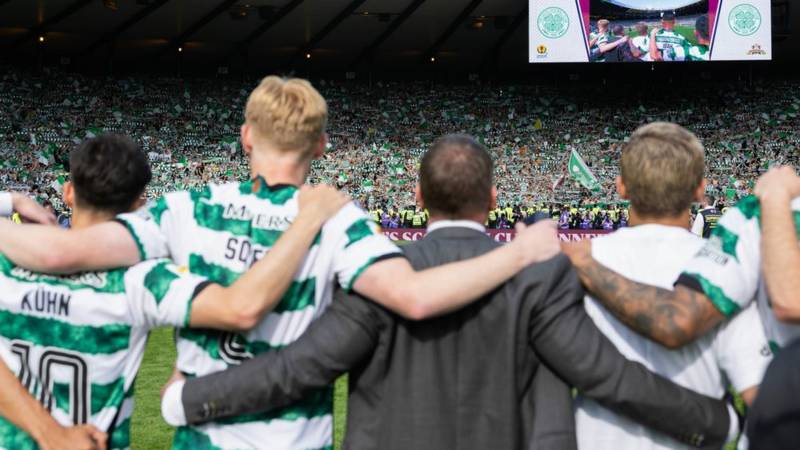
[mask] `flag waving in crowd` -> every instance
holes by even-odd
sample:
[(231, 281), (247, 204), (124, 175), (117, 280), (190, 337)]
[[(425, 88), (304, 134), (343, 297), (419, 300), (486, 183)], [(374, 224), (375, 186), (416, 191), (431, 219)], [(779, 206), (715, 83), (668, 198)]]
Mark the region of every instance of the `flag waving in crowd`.
[(568, 169), (573, 178), (585, 188), (593, 191), (597, 191), (601, 189), (601, 185), (599, 181), (584, 161), (578, 152), (573, 148), (568, 165)]

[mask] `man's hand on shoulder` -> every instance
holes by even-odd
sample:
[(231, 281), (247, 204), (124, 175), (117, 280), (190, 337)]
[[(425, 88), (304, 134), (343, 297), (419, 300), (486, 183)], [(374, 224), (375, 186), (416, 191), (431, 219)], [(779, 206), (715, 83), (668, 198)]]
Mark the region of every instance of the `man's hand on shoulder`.
[(553, 220), (544, 220), (528, 226), (520, 222), (515, 226), (516, 232), (516, 236), (510, 245), (515, 246), (519, 251), (526, 265), (545, 261), (554, 257), (561, 251), (556, 224)]
[(754, 192), (761, 202), (767, 202), (771, 201), (782, 202), (787, 202), (796, 197), (800, 196), (800, 177), (798, 177), (793, 167), (789, 166), (781, 166), (783, 167), (773, 168), (759, 178), (755, 187)]
[(13, 210), (18, 213), (25, 221), (47, 225), (52, 225), (56, 223), (55, 215), (26, 195), (19, 193), (12, 193), (11, 196), (12, 200)]

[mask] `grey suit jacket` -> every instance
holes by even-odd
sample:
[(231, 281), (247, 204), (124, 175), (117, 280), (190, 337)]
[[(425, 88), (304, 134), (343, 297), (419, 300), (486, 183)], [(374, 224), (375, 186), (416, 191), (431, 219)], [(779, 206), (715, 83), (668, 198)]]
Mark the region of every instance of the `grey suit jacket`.
[[(583, 309), (583, 291), (567, 259), (561, 256), (528, 268), (496, 291), (459, 311), (429, 321), (407, 321), (356, 295), (338, 298), (298, 341), (279, 351), (262, 354), (240, 366), (209, 376), (188, 380), (183, 391), (183, 404), (189, 422), (194, 423), (285, 406), (332, 382), (338, 376), (349, 371), (350, 388), (345, 446), (351, 449), (431, 449), (576, 449), (571, 386), (613, 410), (698, 448), (720, 448), (727, 436), (729, 421), (724, 403), (687, 391), (625, 359), (596, 328)], [(421, 241), (404, 247), (404, 253), (417, 270), (471, 258), (494, 249), (498, 244), (480, 232), (464, 228), (447, 228), (432, 232)]]

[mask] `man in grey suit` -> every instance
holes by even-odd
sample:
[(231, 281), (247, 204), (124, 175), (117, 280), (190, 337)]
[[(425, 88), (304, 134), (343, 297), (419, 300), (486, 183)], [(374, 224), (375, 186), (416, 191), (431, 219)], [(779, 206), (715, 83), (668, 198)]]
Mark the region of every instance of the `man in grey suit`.
[[(697, 448), (720, 448), (731, 435), (731, 416), (724, 402), (700, 396), (647, 371), (643, 366), (626, 360), (596, 328), (583, 309), (583, 291), (566, 257), (559, 256), (526, 269), (504, 286), (462, 310), (420, 323), (402, 319), (376, 304), (355, 296), (339, 297), (299, 340), (280, 351), (265, 353), (239, 366), (216, 374), (174, 383), (166, 392), (162, 406), (165, 419), (174, 425), (207, 421), (242, 414), (255, 414), (296, 402), (316, 388), (327, 386), (340, 375), (349, 371), (350, 392), (345, 447), (355, 449), (461, 449), (576, 449), (571, 387), (622, 414)], [(428, 236), (403, 249), (416, 270), (474, 257), (499, 246), (485, 234), (482, 224), (496, 201), (496, 190), (492, 185), (493, 164), (487, 150), (469, 136), (449, 135), (438, 140), (422, 160), (417, 198), (432, 213)], [(556, 239), (553, 223), (546, 230)]]

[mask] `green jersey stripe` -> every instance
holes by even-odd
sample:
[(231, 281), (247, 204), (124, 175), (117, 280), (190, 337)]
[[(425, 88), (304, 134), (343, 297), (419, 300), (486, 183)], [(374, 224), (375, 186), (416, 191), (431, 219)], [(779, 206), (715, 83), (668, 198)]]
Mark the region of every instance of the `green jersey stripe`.
[(137, 248), (139, 255), (140, 261), (144, 261), (148, 260), (145, 249), (139, 237), (133, 228), (127, 220), (118, 219), (117, 222), (125, 226), (130, 234), (133, 238)]
[(296, 311), (315, 305), (316, 278), (312, 277), (302, 281), (293, 281), (278, 304), (277, 304), (272, 313), (280, 313)]
[(130, 418), (127, 418), (114, 429), (108, 440), (108, 448), (113, 449), (111, 450), (130, 448), (130, 432), (131, 422)]
[(38, 446), (32, 438), (25, 432), (15, 426), (0, 415), (0, 441), (7, 450), (38, 450)]
[[(274, 205), (283, 205), (294, 197), (297, 190), (296, 186), (288, 186), (288, 185), (277, 188), (270, 188), (266, 181), (263, 177), (259, 176), (257, 178), (240, 184), (239, 189), (239, 193), (245, 195), (255, 195), (257, 198), (267, 200)], [(259, 188), (257, 192), (252, 192), (256, 182), (259, 182)]]
[(157, 200), (153, 206), (149, 208), (149, 212), (152, 216), (156, 224), (160, 225), (162, 217), (165, 211), (167, 211), (169, 208), (164, 197), (162, 197)]
[[(122, 402), (125, 396), (124, 386), (125, 382), (123, 377), (114, 382), (107, 384), (91, 384), (91, 415), (95, 415), (107, 407), (118, 407)], [(56, 407), (68, 413), (70, 406), (69, 404), (71, 384), (54, 382), (52, 390), (53, 395), (56, 401)]]
[(169, 269), (167, 262), (161, 262), (151, 269), (144, 278), (144, 287), (154, 296), (157, 306), (161, 303), (165, 297), (173, 281), (180, 277)]
[(131, 330), (131, 326), (124, 324), (111, 324), (99, 326), (75, 325), (57, 320), (13, 313), (8, 311), (0, 310), (0, 335), (10, 340), (16, 339), (29, 342), (35, 345), (48, 346), (55, 342), (59, 342), (59, 348), (92, 355), (101, 354), (109, 354), (128, 350)]
[(234, 283), (239, 278), (240, 274), (237, 272), (220, 265), (206, 261), (202, 255), (193, 253), (189, 255), (189, 268), (191, 273), (203, 276), (214, 282), (223, 286), (227, 287)]
[(125, 292), (124, 277), (127, 270), (121, 269), (104, 272), (88, 272), (72, 275), (61, 276), (35, 273), (28, 270), (17, 267), (9, 260), (5, 256), (0, 254), (0, 273), (10, 279), (22, 282), (42, 283), (54, 286), (65, 287), (73, 291), (81, 289), (90, 289), (99, 293), (103, 293), (120, 294)]
[(294, 421), (302, 419), (310, 419), (327, 415), (332, 414), (333, 406), (333, 387), (326, 387), (315, 391), (306, 396), (301, 401), (280, 409), (264, 413), (237, 416), (218, 420), (215, 423), (222, 424), (234, 424), (252, 422), (268, 422), (274, 420)]
[(359, 220), (355, 222), (347, 228), (346, 233), (348, 239), (347, 243), (345, 247), (346, 248), (359, 241), (374, 234), (373, 230), (369, 227), (368, 219), (364, 218)]
[(350, 280), (346, 289), (347, 292), (352, 292), (353, 286), (357, 280), (365, 270), (375, 262), (379, 258), (372, 257), (360, 267), (356, 270), (353, 276)]
[[(182, 328), (178, 330), (178, 336), (183, 339), (190, 341), (202, 349), (211, 358), (217, 360), (224, 360), (220, 354), (220, 347), (222, 339), (230, 333), (215, 330)], [(249, 341), (240, 335), (237, 335), (237, 344), (241, 344), (245, 351), (255, 354), (279, 349), (285, 347), (285, 345), (275, 345), (261, 341)]]
[(739, 236), (721, 224), (718, 224), (716, 228), (713, 230), (712, 235), (716, 238), (720, 240), (722, 250), (725, 254), (729, 255), (738, 261), (736, 248), (739, 240)]
[(696, 273), (684, 273), (683, 275), (691, 277), (697, 280), (706, 296), (708, 297), (717, 309), (727, 317), (734, 315), (740, 308), (740, 306), (726, 295), (723, 290), (712, 283), (701, 275)]
[(194, 206), (194, 218), (198, 226), (215, 231), (231, 233), (236, 236), (249, 237), (252, 243), (267, 247), (272, 247), (282, 234), (284, 230), (253, 228), (251, 220), (244, 220), (231, 218), (229, 213), (226, 213), (224, 206), (220, 205), (209, 204), (202, 201), (197, 201)]
[(760, 221), (761, 212), (760, 209), (760, 203), (757, 197), (753, 196), (748, 196), (739, 201), (736, 205), (736, 209), (738, 209), (747, 220), (751, 219), (755, 217)]

